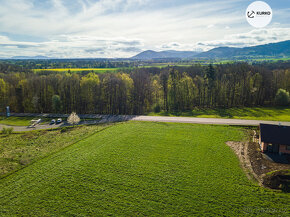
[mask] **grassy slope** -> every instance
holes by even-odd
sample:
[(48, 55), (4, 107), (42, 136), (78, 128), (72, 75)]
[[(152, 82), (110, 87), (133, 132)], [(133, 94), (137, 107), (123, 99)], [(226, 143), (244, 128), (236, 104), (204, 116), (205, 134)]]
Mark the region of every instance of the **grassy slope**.
[(290, 107), (276, 107), (278, 108), (270, 107), (258, 107), (248, 108), (244, 107), (246, 108), (240, 108), (218, 109), (196, 109), (191, 111), (183, 112), (168, 113), (164, 112), (156, 113), (150, 113), (147, 115), (160, 116), (185, 116), (189, 117), (210, 118), (231, 118), (238, 119), (261, 120), (284, 121), (290, 121)]
[[(0, 116), (0, 124), (8, 125), (13, 126), (29, 126), (31, 124), (31, 120), (36, 120), (40, 118), (38, 117), (16, 117), (12, 116), (7, 118), (2, 116)], [(42, 120), (41, 124), (48, 123), (52, 119), (46, 118), (41, 118)]]
[(0, 216), (21, 215), (26, 216), (102, 216), (106, 215), (123, 216), (181, 215), (188, 216), (196, 215), (205, 216), (214, 216), (218, 215), (233, 216), (257, 215), (266, 216), (270, 214), (284, 216), (290, 211), (290, 197), (286, 194), (273, 192), (257, 186), (248, 180), (239, 165), (238, 159), (224, 142), (228, 140), (242, 140), (243, 134), (240, 129), (232, 127), (167, 123), (131, 122), (115, 125), (61, 151), (1, 180), (0, 181)]
[(0, 135), (0, 178), (14, 171), (22, 168), (48, 155), (56, 152), (63, 148), (68, 146), (92, 134), (99, 130), (103, 129), (105, 125), (103, 126), (86, 126), (70, 128), (66, 128), (50, 130), (32, 131), (30, 132), (13, 134), (8, 136)]
[(2, 116), (0, 116), (0, 124), (2, 124), (14, 126), (27, 126), (31, 124), (31, 119), (32, 121), (33, 117), (11, 117), (7, 118)]

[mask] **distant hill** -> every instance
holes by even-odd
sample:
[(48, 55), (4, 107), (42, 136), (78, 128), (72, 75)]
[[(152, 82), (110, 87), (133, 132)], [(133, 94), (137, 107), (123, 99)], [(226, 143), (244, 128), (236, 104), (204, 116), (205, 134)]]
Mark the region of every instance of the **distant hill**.
[(272, 43), (263, 45), (248, 47), (241, 48), (227, 47), (221, 47), (215, 48), (206, 52), (201, 53), (195, 56), (198, 57), (211, 59), (214, 58), (229, 58), (256, 57), (290, 57), (290, 40), (287, 41), (285, 41), (276, 43)]
[(131, 57), (131, 59), (145, 60), (156, 59), (174, 58), (187, 59), (205, 58), (206, 59), (221, 58), (225, 58), (229, 59), (234, 58), (255, 58), (268, 57), (277, 58), (286, 57), (290, 57), (290, 40), (286, 41), (256, 46), (240, 48), (230, 47), (221, 47), (215, 48), (205, 52), (185, 51), (177, 51), (173, 50), (163, 51), (157, 52), (152, 50), (148, 50), (140, 53), (135, 56)]
[(12, 59), (51, 59), (51, 57), (44, 56), (38, 55), (40, 56), (14, 56), (10, 58)]
[(171, 58), (191, 58), (197, 55), (198, 53), (199, 52), (191, 51), (179, 51), (171, 50), (158, 52), (150, 50), (148, 50), (138, 54), (135, 56), (131, 57), (131, 59), (147, 60), (154, 59)]

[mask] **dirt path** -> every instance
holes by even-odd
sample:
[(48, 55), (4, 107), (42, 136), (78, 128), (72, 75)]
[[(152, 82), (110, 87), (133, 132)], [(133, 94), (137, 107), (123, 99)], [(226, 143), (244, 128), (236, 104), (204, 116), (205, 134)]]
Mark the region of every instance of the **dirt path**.
[(261, 186), (263, 186), (263, 179), (266, 173), (273, 171), (280, 170), (290, 169), (290, 165), (288, 164), (284, 164), (278, 163), (271, 161), (268, 159), (260, 152), (259, 145), (257, 142), (251, 142), (253, 141), (245, 142), (238, 142), (228, 141), (226, 144), (230, 147), (231, 147), (240, 160), (241, 166), (245, 172), (248, 178), (252, 180), (256, 180), (259, 184)]
[(262, 185), (262, 178), (258, 176), (253, 169), (250, 158), (248, 154), (248, 149), (249, 143), (247, 142), (237, 142), (229, 141), (226, 143), (229, 147), (233, 148), (232, 149), (238, 157), (240, 161), (242, 167), (246, 174), (248, 178), (252, 180), (252, 179), (256, 180), (259, 184), (260, 185)]

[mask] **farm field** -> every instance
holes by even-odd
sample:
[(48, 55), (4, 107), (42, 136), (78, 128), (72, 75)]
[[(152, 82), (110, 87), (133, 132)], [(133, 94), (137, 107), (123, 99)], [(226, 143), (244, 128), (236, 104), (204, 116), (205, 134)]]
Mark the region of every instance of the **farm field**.
[(240, 166), (237, 158), (231, 149), (224, 142), (229, 141), (240, 141), (246, 138), (243, 128), (223, 126), (166, 123), (139, 122), (128, 122), (113, 125), (69, 146), (10, 175), (0, 179), (0, 216), (105, 216), (109, 215), (122, 216), (163, 216), (167, 215), (176, 216), (219, 216), (287, 216), (290, 211), (290, 198), (289, 194), (264, 189), (249, 181)]
[(33, 71), (37, 73), (38, 72), (46, 72), (44, 71), (51, 72), (69, 72), (67, 71), (74, 72), (79, 72), (90, 71), (90, 72), (92, 71), (98, 73), (113, 72), (118, 70), (121, 68), (55, 68), (53, 69), (33, 69)]
[(182, 116), (187, 117), (210, 118), (228, 118), (237, 119), (258, 120), (281, 121), (290, 121), (290, 107), (251, 107), (253, 108), (247, 107), (242, 108), (238, 108), (220, 109), (196, 109), (191, 111), (183, 112), (174, 112), (170, 113), (164, 112), (155, 113), (153, 112), (146, 114), (152, 116)]

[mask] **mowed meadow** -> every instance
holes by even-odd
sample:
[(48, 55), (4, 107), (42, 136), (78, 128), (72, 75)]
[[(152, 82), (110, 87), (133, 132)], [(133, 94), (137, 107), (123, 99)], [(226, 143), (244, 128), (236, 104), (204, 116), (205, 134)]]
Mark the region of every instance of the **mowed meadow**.
[(239, 160), (225, 142), (230, 141), (240, 141), (247, 138), (243, 128), (226, 126), (202, 125), (169, 123), (135, 122), (131, 121), (108, 126), (102, 130), (88, 137), (1, 179), (0, 180), (0, 216), (117, 216), (236, 216), (288, 216), (290, 209), (290, 194), (283, 193), (262, 188), (248, 179), (239, 164)]

